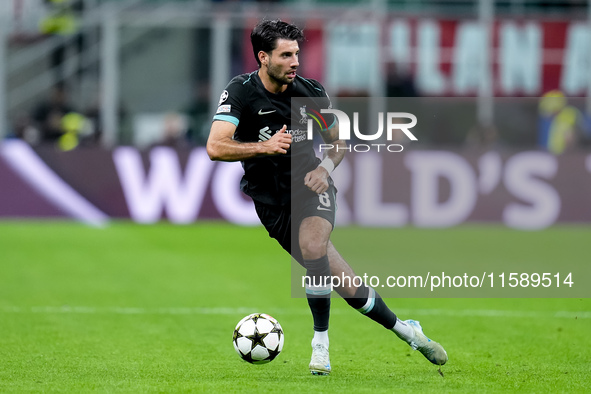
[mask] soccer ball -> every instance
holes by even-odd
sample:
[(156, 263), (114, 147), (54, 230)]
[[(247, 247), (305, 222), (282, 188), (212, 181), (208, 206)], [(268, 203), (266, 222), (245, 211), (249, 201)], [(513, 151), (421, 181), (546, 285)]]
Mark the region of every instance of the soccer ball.
[(284, 342), (284, 336), (282, 328), (278, 321), (269, 315), (260, 313), (254, 313), (243, 318), (237, 325), (234, 331), (233, 338), (233, 344), (235, 349), (242, 359), (253, 364), (264, 364), (273, 360), (282, 350)]

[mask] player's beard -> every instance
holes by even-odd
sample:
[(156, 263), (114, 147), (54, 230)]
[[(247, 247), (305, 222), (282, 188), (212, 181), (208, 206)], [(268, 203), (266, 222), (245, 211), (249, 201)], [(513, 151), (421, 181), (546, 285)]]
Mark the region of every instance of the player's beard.
[[(294, 79), (290, 79), (282, 70), (282, 67), (274, 64), (270, 62), (267, 68), (267, 73), (270, 78), (276, 82), (281, 85), (290, 84), (292, 83)], [(290, 69), (289, 72), (293, 72), (296, 70)]]

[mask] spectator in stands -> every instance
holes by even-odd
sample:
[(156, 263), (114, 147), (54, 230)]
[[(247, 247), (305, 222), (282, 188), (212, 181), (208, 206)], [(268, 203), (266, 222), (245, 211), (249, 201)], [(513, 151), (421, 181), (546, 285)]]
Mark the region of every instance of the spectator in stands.
[(39, 140), (39, 133), (37, 129), (32, 125), (32, 121), (28, 113), (22, 112), (17, 114), (6, 137), (10, 139), (12, 138), (21, 139), (32, 145), (38, 144)]
[(167, 113), (164, 118), (164, 124), (162, 134), (162, 138), (153, 146), (166, 146), (179, 149), (189, 149), (191, 145), (188, 140), (186, 135), (187, 131), (186, 123), (181, 114), (174, 112)]
[(182, 112), (186, 114), (188, 118), (188, 123), (187, 138), (189, 142), (195, 145), (204, 146), (209, 135), (209, 130), (211, 122), (211, 115), (209, 111), (209, 97), (210, 89), (209, 84), (205, 82), (196, 83), (193, 92), (193, 97), (190, 103)]
[(39, 139), (40, 143), (55, 143), (65, 132), (62, 125), (62, 118), (67, 114), (74, 111), (68, 101), (66, 89), (62, 84), (58, 84), (53, 89), (50, 95), (49, 100), (41, 102), (33, 111), (32, 118), (34, 123), (34, 127), (39, 131)]
[(588, 137), (591, 131), (591, 123), (588, 117), (585, 117), (578, 108), (568, 104), (568, 100), (560, 90), (552, 90), (543, 95), (539, 103), (539, 117), (538, 142), (541, 147), (554, 154), (558, 155), (572, 149), (583, 140)]
[(387, 66), (387, 78), (386, 97), (417, 97), (418, 93), (412, 75), (406, 71), (399, 65), (395, 63), (389, 63)]

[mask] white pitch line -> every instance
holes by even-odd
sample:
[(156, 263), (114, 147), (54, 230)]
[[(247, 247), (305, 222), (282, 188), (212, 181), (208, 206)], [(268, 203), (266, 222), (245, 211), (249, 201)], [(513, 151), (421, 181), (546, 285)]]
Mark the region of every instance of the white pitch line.
[[(265, 310), (272, 314), (295, 315), (308, 315), (308, 311), (304, 309), (291, 309), (242, 307), (235, 308), (227, 307), (215, 307), (211, 308), (199, 307), (177, 307), (155, 308), (120, 307), (101, 307), (67, 306), (58, 307), (54, 306), (37, 306), (33, 307), (1, 306), (0, 313), (31, 314), (109, 314), (132, 315), (226, 315), (242, 315)], [(394, 310), (396, 314), (415, 317), (424, 316), (473, 317), (509, 318), (513, 317), (526, 318), (559, 318), (582, 319), (591, 319), (591, 312), (587, 311), (533, 311), (511, 310), (492, 310), (488, 309), (476, 310), (430, 309), (399, 309)], [(341, 314), (349, 312), (347, 309), (334, 309), (330, 313), (335, 314)]]

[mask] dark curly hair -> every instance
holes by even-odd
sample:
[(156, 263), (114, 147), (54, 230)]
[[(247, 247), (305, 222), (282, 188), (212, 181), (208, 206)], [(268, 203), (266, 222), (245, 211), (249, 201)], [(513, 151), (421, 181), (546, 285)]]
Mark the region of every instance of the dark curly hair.
[(277, 43), (277, 39), (283, 39), (297, 41), (299, 42), (304, 40), (304, 36), (303, 31), (296, 26), (279, 20), (261, 20), (254, 28), (250, 35), (254, 56), (260, 68), (261, 64), (257, 54), (261, 51), (263, 51), (269, 54), (276, 48)]

